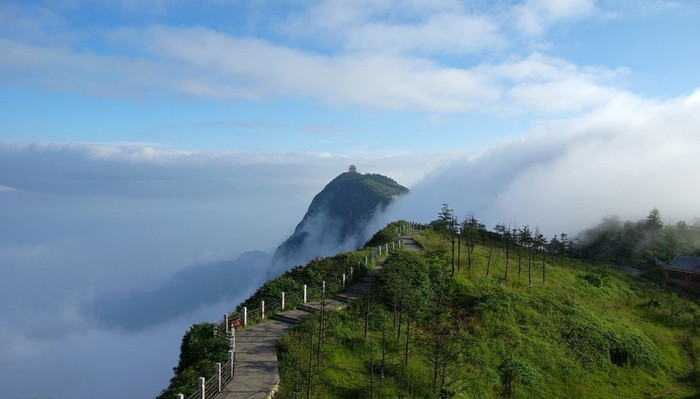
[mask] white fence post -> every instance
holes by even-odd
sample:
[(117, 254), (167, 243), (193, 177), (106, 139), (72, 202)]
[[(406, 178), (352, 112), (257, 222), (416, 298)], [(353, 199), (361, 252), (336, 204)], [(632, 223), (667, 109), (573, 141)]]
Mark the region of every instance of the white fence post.
[(184, 394), (177, 394), (177, 399), (184, 399)]
[(353, 267), (350, 267), (350, 280), (353, 281)]
[(205, 378), (203, 377), (199, 377), (199, 387), (201, 394), (201, 399), (206, 399), (205, 382)]
[(323, 281), (322, 282), (322, 297), (326, 296), (325, 295), (326, 289), (326, 284), (325, 280)]
[(234, 375), (234, 360), (235, 362), (234, 352), (233, 350), (229, 350), (228, 353), (228, 360), (231, 366), (230, 368), (229, 377), (231, 379), (233, 379)]
[(228, 314), (225, 314), (224, 317), (225, 330), (226, 334), (228, 334), (230, 333), (229, 316)]
[(247, 324), (247, 307), (243, 307), (243, 325), (246, 326)]
[(264, 319), (265, 317), (265, 301), (261, 301), (261, 318)]
[(342, 285), (344, 291), (346, 284), (346, 275), (344, 272), (342, 275)]
[(388, 243), (386, 243), (385, 246), (386, 250), (385, 248), (385, 253), (388, 253), (389, 251), (388, 247)]
[(285, 294), (283, 291), (281, 294), (281, 309), (284, 310), (285, 308)]
[(222, 382), (221, 367), (221, 363), (217, 362), (216, 365), (217, 385), (218, 389), (217, 392), (221, 392), (222, 388)]
[(307, 303), (307, 285), (303, 285), (303, 303)]

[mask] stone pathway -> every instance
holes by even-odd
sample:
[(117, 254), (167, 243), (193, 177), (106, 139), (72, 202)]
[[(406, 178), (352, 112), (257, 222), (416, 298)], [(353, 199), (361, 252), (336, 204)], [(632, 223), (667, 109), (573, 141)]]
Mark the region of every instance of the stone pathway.
[[(216, 397), (216, 399), (261, 399), (272, 398), (278, 388), (279, 378), (275, 346), (278, 340), (298, 322), (321, 307), (320, 301), (306, 303), (297, 309), (279, 313), (269, 319), (236, 333), (236, 354), (234, 378), (228, 383)], [(381, 261), (377, 266), (345, 291), (326, 300), (326, 309), (338, 309), (346, 306), (349, 302), (363, 297), (371, 284), (377, 277), (381, 268)], [(420, 250), (420, 246), (409, 236), (402, 237), (404, 249), (409, 250)]]

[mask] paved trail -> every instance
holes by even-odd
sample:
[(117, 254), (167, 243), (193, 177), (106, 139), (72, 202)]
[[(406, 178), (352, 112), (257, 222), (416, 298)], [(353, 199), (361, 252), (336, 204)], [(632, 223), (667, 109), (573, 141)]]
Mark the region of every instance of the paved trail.
[[(314, 311), (321, 307), (321, 302), (308, 302), (298, 309), (281, 312), (269, 319), (236, 333), (236, 350), (235, 373), (234, 377), (222, 390), (215, 399), (262, 399), (271, 398), (277, 390), (279, 379), (275, 346), (278, 340), (297, 323)], [(342, 293), (334, 295), (332, 299), (326, 300), (326, 309), (337, 309), (356, 299), (362, 298), (368, 290), (370, 284), (375, 281), (381, 269), (381, 261), (376, 267), (365, 275), (361, 281), (355, 283)], [(409, 236), (402, 237), (404, 249), (416, 252), (422, 248)]]

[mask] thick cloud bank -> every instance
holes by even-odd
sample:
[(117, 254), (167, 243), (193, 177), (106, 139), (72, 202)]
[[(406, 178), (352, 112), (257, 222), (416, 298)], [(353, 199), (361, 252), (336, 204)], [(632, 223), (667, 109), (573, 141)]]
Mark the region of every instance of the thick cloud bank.
[(693, 219), (700, 216), (700, 187), (697, 183), (700, 167), (697, 158), (700, 150), (700, 89), (688, 96), (661, 102), (653, 102), (636, 98), (620, 99), (579, 118), (548, 123), (539, 127), (530, 135), (467, 155), (435, 171), (413, 186), (411, 193), (396, 204), (386, 218), (393, 219), (400, 217), (427, 221), (435, 219), (442, 203), (449, 203), (460, 218), (472, 212), (490, 228), (498, 222), (537, 225), (549, 234), (561, 232), (574, 233), (597, 224), (603, 217), (613, 214), (634, 220), (644, 217), (654, 206), (660, 210), (665, 222)]
[[(269, 263), (267, 257), (246, 255), (234, 263), (240, 253), (254, 249), (270, 252), (285, 238), (302, 217), (315, 193), (351, 163), (393, 176), (420, 176), (428, 171), (424, 163), (417, 169), (406, 168), (414, 164), (413, 157), (376, 159), (314, 153), (263, 154), (174, 151), (145, 145), (21, 143), (0, 143), (0, 340), (0, 397), (49, 397), (59, 399), (82, 397), (117, 398), (153, 398), (167, 384), (177, 359), (181, 337), (191, 323), (218, 318), (252, 293), (264, 279)], [(66, 366), (41, 379), (29, 381), (27, 376), (56, 365)]]

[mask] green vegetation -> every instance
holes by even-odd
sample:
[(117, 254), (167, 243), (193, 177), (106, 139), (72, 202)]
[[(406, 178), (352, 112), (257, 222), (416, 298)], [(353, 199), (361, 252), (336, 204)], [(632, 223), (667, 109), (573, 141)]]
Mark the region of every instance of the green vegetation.
[[(393, 197), (406, 193), (408, 189), (400, 185), (390, 178), (376, 174), (346, 173), (341, 174), (327, 184), (322, 191), (315, 196), (310, 205), (306, 216), (325, 211), (331, 217), (343, 221), (346, 226), (364, 228), (365, 218), (372, 215), (378, 206), (385, 207)], [(359, 217), (364, 220), (352, 220)], [(363, 223), (358, 226), (358, 222)]]
[[(383, 210), (395, 197), (407, 193), (408, 189), (400, 185), (390, 178), (376, 174), (362, 174), (354, 172), (347, 172), (339, 175), (326, 185), (323, 190), (315, 196), (302, 220), (297, 226), (294, 233), (278, 247), (274, 254), (273, 269), (278, 265), (285, 268), (296, 262), (306, 262), (307, 258), (302, 261), (297, 260), (300, 254), (309, 251), (316, 254), (314, 246), (318, 246), (311, 237), (322, 235), (339, 243), (364, 237), (366, 227), (378, 210)], [(325, 223), (324, 229), (321, 233), (318, 223)]]
[[(700, 309), (693, 299), (649, 281), (634, 279), (620, 269), (601, 262), (602, 256), (593, 264), (570, 256), (582, 257), (583, 242), (571, 243), (564, 234), (547, 242), (537, 230), (499, 226), (491, 233), (471, 215), (461, 224), (461, 236), (454, 233), (455, 224), (446, 206), (433, 230), (426, 230), (416, 237), (425, 250), (420, 253), (396, 252), (386, 259), (381, 275), (366, 300), (356, 301), (346, 309), (307, 318), (278, 343), (281, 379), (279, 398), (381, 398), (386, 397), (493, 398), (698, 398), (700, 347)], [(281, 291), (293, 292), (305, 284), (313, 286), (355, 265), (363, 265), (368, 249), (396, 240), (400, 221), (378, 232), (368, 242), (365, 249), (313, 261), (266, 283), (240, 306), (256, 307), (261, 300), (273, 302)], [(170, 398), (176, 392), (193, 392), (198, 377), (212, 375), (214, 362), (225, 360), (227, 344), (212, 337), (213, 325), (205, 323), (193, 326), (183, 339), (179, 362), (170, 386), (159, 398)], [(661, 232), (679, 228), (661, 226)]]
[(215, 362), (225, 363), (228, 349), (228, 343), (213, 336), (214, 325), (210, 323), (201, 323), (193, 325), (183, 338), (180, 350), (180, 358), (178, 364), (174, 369), (174, 376), (171, 380), (169, 386), (156, 399), (172, 399), (179, 393), (193, 393), (197, 388), (197, 381), (199, 377), (212, 375), (215, 370)]
[[(425, 250), (421, 254), (401, 252), (390, 255), (368, 300), (355, 302), (346, 310), (325, 315), (322, 335), (317, 317), (309, 317), (279, 342), (278, 354), (282, 381), (278, 398), (367, 398), (400, 397), (427, 398), (689, 398), (698, 396), (698, 361), (700, 354), (700, 307), (693, 301), (647, 281), (637, 280), (610, 266), (593, 265), (561, 255), (559, 249), (532, 241), (525, 249), (515, 244), (504, 245), (505, 229), (499, 234), (481, 231), (471, 253), (462, 240), (461, 267), (452, 277), (452, 239), (447, 228), (442, 232), (427, 230), (416, 237)], [(509, 253), (510, 273), (505, 271)]]
[(700, 225), (697, 220), (692, 224), (680, 221), (674, 225), (664, 225), (661, 219), (660, 212), (655, 208), (649, 212), (647, 217), (636, 222), (628, 221), (622, 221), (616, 216), (607, 217), (597, 226), (584, 232), (577, 248), (572, 247), (570, 253), (577, 254), (586, 259), (628, 266), (635, 266), (644, 268), (649, 271), (655, 270), (655, 259), (670, 260), (677, 254), (686, 255), (700, 255)]
[[(244, 306), (250, 309), (260, 306), (260, 301), (270, 304), (280, 299), (280, 292), (292, 293), (301, 291), (303, 285), (310, 287), (319, 287), (322, 281), (335, 280), (343, 273), (353, 266), (356, 280), (360, 278), (375, 264), (369, 263), (365, 266), (365, 259), (375, 247), (396, 241), (399, 237), (397, 231), (407, 223), (399, 221), (390, 224), (375, 234), (362, 249), (337, 255), (332, 257), (316, 259), (303, 266), (298, 266), (278, 277), (268, 281), (247, 299), (238, 306), (233, 314), (239, 313)], [(183, 393), (186, 397), (197, 389), (197, 381), (199, 377), (207, 378), (213, 374), (217, 362), (225, 363), (229, 347), (227, 341), (214, 337), (214, 323), (200, 323), (192, 326), (182, 339), (179, 361), (169, 385), (156, 399), (173, 399), (177, 393)], [(290, 298), (285, 308), (290, 309), (302, 303), (300, 298)], [(249, 323), (254, 324), (258, 319), (250, 318)], [(317, 299), (310, 293), (309, 300)], [(268, 313), (268, 317), (274, 313), (273, 309)]]

